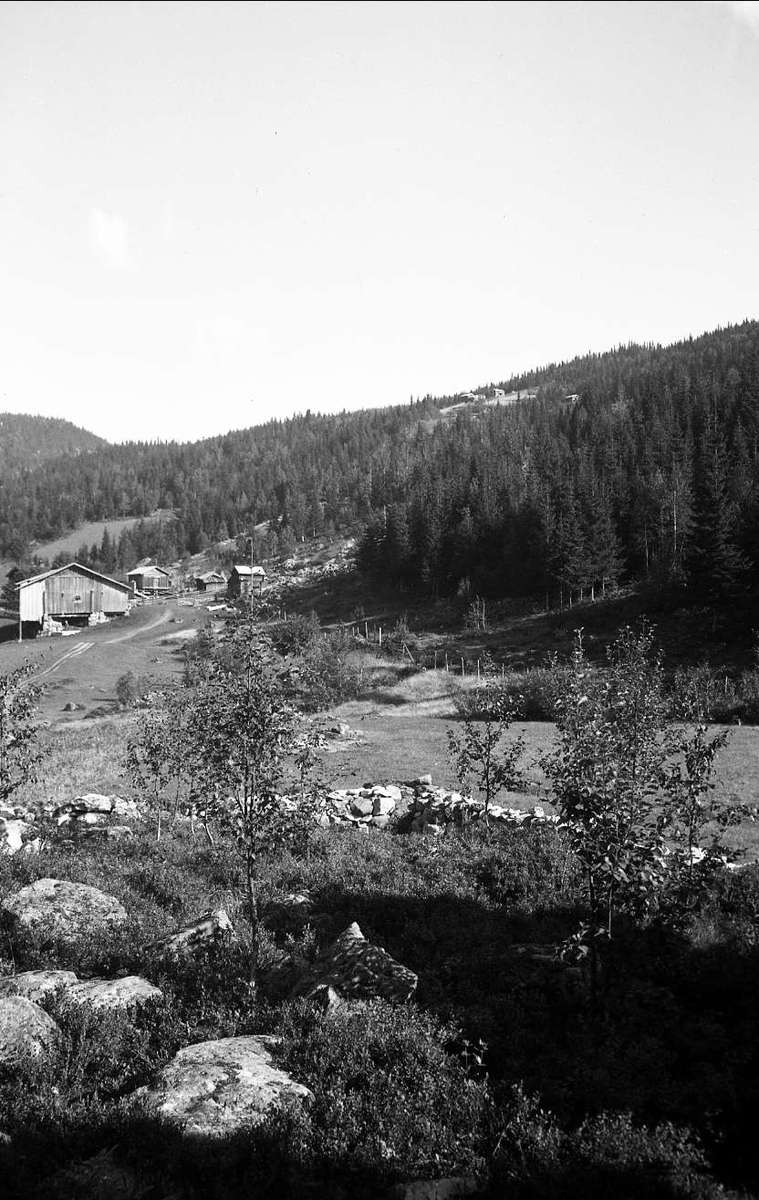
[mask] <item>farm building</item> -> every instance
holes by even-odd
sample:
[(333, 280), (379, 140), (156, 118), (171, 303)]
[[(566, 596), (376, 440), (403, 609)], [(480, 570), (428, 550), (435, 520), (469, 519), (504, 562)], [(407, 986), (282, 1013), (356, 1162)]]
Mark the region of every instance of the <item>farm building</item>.
[(229, 598), (244, 597), (253, 594), (261, 595), (265, 578), (264, 568), (260, 566), (240, 565), (234, 565), (231, 572), (227, 587), (227, 594)]
[(102, 613), (107, 616), (122, 615), (127, 611), (131, 591), (128, 585), (105, 576), (91, 569), (73, 562), (69, 564), (21, 581), (15, 586), (19, 596), (19, 627), (33, 623), (40, 626), (47, 620), (82, 623), (94, 614)]
[(222, 573), (215, 571), (210, 571), (195, 577), (194, 581), (196, 589), (201, 592), (218, 593), (226, 591), (227, 585), (227, 579)]
[(127, 580), (134, 590), (153, 596), (168, 593), (172, 590), (173, 582), (169, 571), (155, 565), (139, 566), (127, 573)]

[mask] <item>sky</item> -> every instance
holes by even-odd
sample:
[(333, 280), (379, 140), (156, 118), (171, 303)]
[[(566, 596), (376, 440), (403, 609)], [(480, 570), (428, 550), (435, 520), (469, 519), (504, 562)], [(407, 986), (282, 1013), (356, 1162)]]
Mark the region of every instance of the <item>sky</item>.
[(666, 343), (759, 315), (759, 3), (441, 3), (19, 3), (7, 0), (0, 7), (0, 410), (62, 417), (112, 441), (195, 440), (303, 412), (334, 412), (454, 394), (534, 367), (633, 341)]

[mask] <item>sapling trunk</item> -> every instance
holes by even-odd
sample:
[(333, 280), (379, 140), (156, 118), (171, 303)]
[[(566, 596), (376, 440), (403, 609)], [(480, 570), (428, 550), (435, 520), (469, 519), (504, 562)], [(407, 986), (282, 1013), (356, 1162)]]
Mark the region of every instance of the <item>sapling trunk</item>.
[(257, 976), (258, 962), (258, 912), (253, 870), (254, 864), (254, 856), (249, 849), (246, 855), (246, 877), (248, 900), (249, 918), (251, 933), (250, 972), (250, 987), (255, 989)]

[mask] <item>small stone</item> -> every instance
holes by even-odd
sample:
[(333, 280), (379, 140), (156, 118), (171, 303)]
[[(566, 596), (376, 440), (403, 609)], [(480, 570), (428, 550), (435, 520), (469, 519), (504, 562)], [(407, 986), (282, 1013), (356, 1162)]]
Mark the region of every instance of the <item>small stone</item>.
[(370, 817), (373, 815), (374, 803), (372, 797), (356, 797), (351, 802), (350, 810), (353, 815), (357, 817)]

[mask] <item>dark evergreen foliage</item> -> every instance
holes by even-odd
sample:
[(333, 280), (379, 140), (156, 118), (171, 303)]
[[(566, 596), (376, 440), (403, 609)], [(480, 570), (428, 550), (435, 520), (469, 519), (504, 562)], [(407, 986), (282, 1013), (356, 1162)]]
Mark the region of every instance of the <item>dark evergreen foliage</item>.
[(456, 397), (418, 400), (406, 406), (327, 416), (307, 414), (193, 444), (129, 444), (55, 456), (41, 467), (13, 464), (0, 478), (0, 553), (23, 562), (32, 545), (87, 522), (122, 516), (146, 518), (160, 508), (174, 514), (157, 526), (139, 525), (113, 546), (108, 539), (86, 551), (88, 561), (107, 570), (123, 570), (148, 553), (168, 562), (269, 522), (265, 548), (286, 551), (315, 533), (359, 533), (358, 563), (362, 571), (403, 587), (420, 586), (435, 594), (467, 584), (481, 594), (546, 594), (567, 600), (599, 593), (622, 579), (646, 579), (655, 584), (688, 583), (695, 593), (717, 600), (751, 583), (757, 567), (759, 433), (759, 322), (749, 321), (668, 347), (630, 345), (550, 366), (501, 382), (501, 389), (524, 397), (501, 407), (479, 398), (452, 408)]

